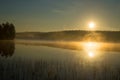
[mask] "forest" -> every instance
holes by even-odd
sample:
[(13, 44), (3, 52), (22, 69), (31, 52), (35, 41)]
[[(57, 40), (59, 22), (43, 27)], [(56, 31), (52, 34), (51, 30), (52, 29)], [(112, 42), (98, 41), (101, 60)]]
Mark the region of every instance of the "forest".
[(33, 39), (37, 40), (41, 40), (56, 41), (90, 41), (105, 42), (120, 42), (120, 31), (92, 31), (78, 30), (74, 30), (72, 31), (64, 31), (48, 32), (26, 32), (16, 33), (16, 38), (19, 39), (30, 39), (34, 40)]
[(11, 23), (5, 22), (7, 23), (4, 23), (0, 24), (0, 40), (13, 40), (15, 37), (15, 32), (16, 34), (15, 30), (15, 26)]

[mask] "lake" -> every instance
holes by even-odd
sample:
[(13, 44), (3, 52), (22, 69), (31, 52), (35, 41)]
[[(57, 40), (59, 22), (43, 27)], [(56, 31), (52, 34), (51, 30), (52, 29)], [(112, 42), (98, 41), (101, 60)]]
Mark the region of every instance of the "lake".
[(88, 42), (64, 42), (38, 41), (18, 41), (12, 42), (14, 41), (5, 42), (1, 41), (3, 42), (0, 42), (0, 80), (120, 80), (120, 44), (118, 43), (106, 43)]

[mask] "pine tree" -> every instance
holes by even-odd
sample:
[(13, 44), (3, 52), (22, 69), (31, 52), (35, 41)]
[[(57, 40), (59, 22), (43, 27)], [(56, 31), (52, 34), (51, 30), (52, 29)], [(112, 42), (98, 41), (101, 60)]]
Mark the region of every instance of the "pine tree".
[(11, 22), (11, 24), (7, 22), (6, 23), (2, 23), (0, 26), (0, 39), (5, 40), (13, 40), (15, 37), (15, 27)]

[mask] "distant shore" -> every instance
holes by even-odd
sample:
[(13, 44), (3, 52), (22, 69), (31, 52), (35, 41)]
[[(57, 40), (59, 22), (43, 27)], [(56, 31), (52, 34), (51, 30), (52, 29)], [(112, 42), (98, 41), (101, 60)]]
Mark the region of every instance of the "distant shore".
[(90, 31), (78, 30), (74, 30), (72, 31), (60, 31), (56, 32), (58, 31), (54, 32), (26, 32), (16, 33), (16, 39), (21, 39), (30, 40), (34, 40), (49, 41), (67, 41), (65, 42), (70, 41), (74, 41), (76, 42), (83, 41), (81, 42), (86, 41), (101, 42), (105, 42), (116, 43), (120, 43), (120, 31)]

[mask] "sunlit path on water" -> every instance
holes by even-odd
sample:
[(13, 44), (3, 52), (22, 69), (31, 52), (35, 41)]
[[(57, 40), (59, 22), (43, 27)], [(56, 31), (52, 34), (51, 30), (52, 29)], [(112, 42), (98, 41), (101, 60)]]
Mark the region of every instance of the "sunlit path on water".
[(95, 58), (95, 57), (100, 55), (98, 53), (100, 49), (102, 47), (100, 43), (94, 42), (83, 42), (82, 45), (83, 49), (89, 58)]

